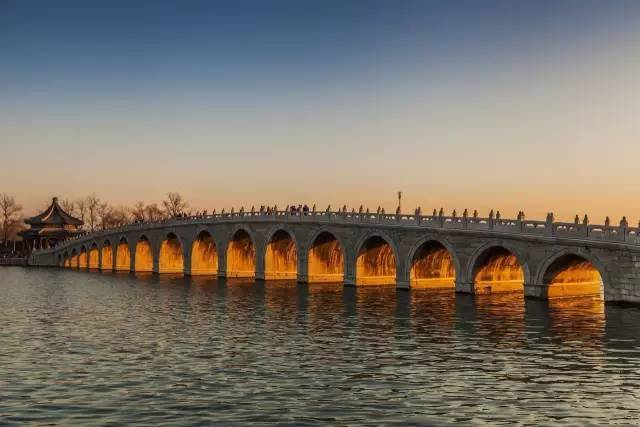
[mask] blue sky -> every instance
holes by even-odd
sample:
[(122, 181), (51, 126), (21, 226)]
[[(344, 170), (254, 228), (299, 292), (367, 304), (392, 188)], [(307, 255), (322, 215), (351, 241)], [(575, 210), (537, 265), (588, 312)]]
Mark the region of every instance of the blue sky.
[(245, 2), (181, 1), (2, 1), (0, 7), (0, 134), (3, 157), (15, 159), (0, 171), (1, 183), (23, 175), (15, 190), (0, 188), (16, 195), (30, 209), (55, 194), (72, 199), (94, 191), (114, 204), (158, 200), (168, 191), (181, 191), (198, 209), (269, 203), (303, 202), (394, 207), (395, 190), (404, 189), (407, 206), (514, 211), (522, 209), (539, 216), (550, 210), (571, 218), (574, 212), (633, 216), (640, 206), (634, 199), (640, 132), (640, 3), (631, 1), (432, 2), (426, 1), (267, 1)]

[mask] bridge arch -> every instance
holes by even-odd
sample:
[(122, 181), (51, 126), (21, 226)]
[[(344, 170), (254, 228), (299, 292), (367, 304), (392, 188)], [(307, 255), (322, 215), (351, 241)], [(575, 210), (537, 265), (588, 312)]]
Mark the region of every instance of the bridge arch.
[(80, 251), (78, 257), (78, 268), (80, 269), (84, 269), (88, 268), (88, 253), (87, 248), (83, 245), (80, 247)]
[(70, 268), (70, 259), (68, 251), (65, 251), (63, 255), (63, 267), (66, 268)]
[(152, 272), (154, 263), (153, 248), (150, 240), (144, 233), (138, 237), (135, 247), (134, 258), (134, 272)]
[(485, 293), (508, 292), (524, 292), (524, 285), (532, 282), (529, 265), (519, 249), (507, 242), (491, 240), (478, 248), (470, 259), (467, 274), (468, 279), (473, 286), (473, 292), (478, 294)]
[(396, 280), (398, 267), (398, 251), (392, 239), (384, 233), (380, 232), (376, 232), (367, 234), (359, 239), (358, 243), (355, 248), (355, 285), (387, 285), (396, 284)]
[(603, 296), (604, 287), (608, 280), (607, 270), (602, 262), (591, 253), (581, 248), (565, 248), (546, 258), (537, 271), (535, 283), (546, 287), (546, 297), (551, 298), (581, 296)]
[(228, 277), (255, 277), (256, 271), (256, 242), (255, 237), (249, 229), (241, 226), (236, 226), (227, 239), (226, 258), (226, 273)]
[(205, 228), (201, 228), (197, 230), (196, 235), (191, 246), (191, 275), (216, 275), (218, 270), (218, 249), (219, 247), (213, 234)]
[(131, 252), (129, 244), (126, 237), (122, 236), (119, 240), (117, 245), (115, 249), (115, 271), (131, 271)]
[(70, 263), (70, 267), (73, 268), (79, 268), (79, 259), (78, 252), (76, 248), (73, 248), (71, 254)]
[(109, 271), (113, 269), (114, 258), (113, 247), (110, 240), (106, 239), (102, 244), (101, 250), (101, 254), (100, 265), (101, 270), (105, 270)]
[(431, 236), (426, 236), (422, 238), (412, 247), (406, 260), (405, 272), (408, 272), (410, 288), (448, 288), (455, 289), (456, 282), (459, 282), (459, 277), (462, 272), (461, 264), (457, 254), (452, 245), (444, 239)]
[(98, 244), (95, 241), (91, 243), (88, 253), (87, 263), (89, 269), (98, 269), (100, 268), (100, 264)]
[(345, 248), (339, 236), (335, 233), (323, 227), (315, 233), (309, 241), (307, 251), (308, 255), (307, 258), (308, 282), (312, 283), (333, 282), (343, 282), (346, 269), (345, 267), (346, 259)]
[(287, 226), (276, 226), (271, 229), (267, 235), (264, 251), (265, 275), (265, 280), (278, 279), (288, 280), (297, 278), (299, 246), (294, 233)]
[(57, 257), (57, 266), (59, 267), (63, 267), (64, 263), (64, 262), (63, 258), (61, 254), (58, 254)]
[(184, 273), (183, 243), (177, 234), (170, 232), (165, 235), (165, 236), (160, 245), (158, 259), (159, 273), (163, 274), (166, 273)]

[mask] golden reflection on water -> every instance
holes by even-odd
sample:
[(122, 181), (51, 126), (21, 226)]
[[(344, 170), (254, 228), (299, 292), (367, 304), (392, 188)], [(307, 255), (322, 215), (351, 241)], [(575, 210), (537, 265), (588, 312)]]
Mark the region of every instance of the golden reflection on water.
[(420, 289), (416, 290), (412, 289), (410, 292), (410, 308), (413, 330), (417, 333), (425, 329), (432, 329), (435, 327), (449, 331), (455, 327), (456, 321), (456, 293), (449, 289)]
[(184, 269), (184, 264), (182, 248), (179, 240), (175, 236), (171, 236), (162, 242), (161, 244), (159, 256), (159, 273), (183, 273)]
[(589, 296), (565, 298), (548, 299), (547, 314), (550, 320), (550, 329), (553, 335), (567, 342), (579, 342), (579, 347), (585, 350), (602, 348), (605, 329), (605, 305), (603, 299), (599, 297)]
[(228, 244), (227, 253), (227, 277), (255, 277), (255, 260), (256, 254), (254, 245), (248, 233), (243, 230), (239, 230)]
[(131, 256), (129, 246), (126, 242), (122, 242), (118, 244), (116, 252), (116, 264), (115, 266), (117, 271), (130, 271), (131, 265)]
[(388, 285), (396, 283), (396, 261), (395, 256), (391, 247), (385, 240), (379, 237), (371, 237), (363, 246), (358, 255), (356, 263), (356, 285)]
[(309, 328), (311, 332), (316, 331), (321, 331), (326, 328), (341, 321), (344, 309), (344, 303), (343, 299), (344, 285), (341, 283), (313, 283), (306, 286), (307, 296), (307, 308)]
[(113, 253), (112, 246), (110, 245), (106, 245), (102, 248), (102, 252), (101, 259), (102, 257), (101, 266), (102, 270), (112, 270), (113, 268)]
[(513, 293), (482, 294), (474, 296), (473, 300), (474, 304), (476, 323), (475, 328), (475, 333), (483, 336), (494, 343), (497, 348), (517, 348), (525, 345), (525, 299), (523, 293)]
[(215, 243), (211, 235), (204, 234), (194, 241), (192, 248), (191, 269), (191, 275), (213, 275), (217, 274), (218, 266), (218, 257)]
[(489, 250), (475, 275), (474, 285), (476, 294), (480, 294), (504, 292), (523, 292), (524, 288), (524, 272), (515, 255), (503, 248), (496, 247)]
[(153, 272), (153, 259), (152, 250), (149, 240), (143, 239), (138, 241), (136, 246), (135, 261), (135, 272)]
[(416, 289), (423, 288), (455, 288), (455, 267), (451, 255), (442, 245), (433, 243), (422, 246), (418, 251), (415, 256), (411, 271), (410, 282), (411, 280), (411, 287)]
[(308, 280), (311, 283), (328, 282), (342, 282), (344, 279), (344, 259), (341, 247), (339, 241), (328, 232), (323, 232), (315, 240), (313, 245), (308, 254)]
[(267, 246), (265, 256), (265, 279), (297, 279), (297, 252), (295, 243), (291, 237), (287, 232), (281, 230), (276, 232)]

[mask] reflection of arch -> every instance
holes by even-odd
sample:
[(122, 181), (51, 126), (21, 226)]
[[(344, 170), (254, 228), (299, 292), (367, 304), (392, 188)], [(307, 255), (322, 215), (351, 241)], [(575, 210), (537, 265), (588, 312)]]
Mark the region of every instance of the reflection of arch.
[(115, 267), (116, 271), (130, 271), (131, 267), (131, 255), (129, 245), (126, 238), (122, 237), (119, 242), (116, 248), (115, 255), (116, 256), (115, 263)]
[(91, 246), (88, 253), (88, 259), (87, 263), (89, 269), (99, 269), (100, 265), (99, 258), (99, 252), (97, 244), (94, 242)]
[(361, 239), (360, 245), (356, 246), (358, 250), (356, 257), (356, 285), (371, 285), (396, 284), (397, 253), (393, 245), (392, 240), (381, 234), (373, 234)]
[(474, 288), (474, 293), (479, 294), (484, 293), (507, 292), (524, 292), (525, 272), (523, 264), (521, 263), (517, 254), (504, 246), (498, 244), (486, 246), (483, 251), (478, 251), (477, 255), (471, 264), (472, 267), (470, 275)]
[(322, 230), (315, 235), (311, 241), (308, 253), (308, 282), (342, 282), (344, 279), (344, 252), (341, 243), (334, 234), (326, 230)]
[(548, 286), (547, 295), (550, 298), (593, 295), (602, 296), (604, 283), (604, 266), (588, 252), (577, 249), (567, 249), (557, 252), (545, 260), (538, 272), (538, 283)]
[(227, 247), (227, 276), (232, 277), (255, 277), (256, 253), (254, 241), (248, 231), (243, 228), (238, 228), (229, 239)]
[(217, 274), (218, 266), (218, 261), (217, 246), (212, 234), (205, 230), (199, 232), (192, 245), (191, 258), (191, 275), (213, 275)]
[(144, 234), (139, 239), (136, 244), (135, 251), (135, 266), (134, 268), (135, 272), (153, 272), (153, 253), (150, 241)]
[(113, 248), (109, 240), (105, 240), (102, 247), (101, 252), (101, 266), (100, 266), (102, 270), (113, 270)]
[(183, 255), (182, 244), (178, 237), (173, 233), (169, 233), (161, 244), (159, 254), (159, 273), (182, 273), (184, 270), (184, 259)]
[(79, 255), (78, 256), (78, 268), (87, 268), (88, 266), (88, 256), (86, 248), (83, 246), (81, 246)]
[(410, 279), (411, 288), (455, 288), (456, 275), (460, 270), (460, 264), (456, 254), (451, 246), (437, 239), (427, 237), (420, 240), (411, 251), (407, 260), (408, 264), (406, 268), (409, 273)]
[(297, 275), (297, 245), (292, 233), (280, 228), (270, 233), (265, 250), (265, 279), (296, 279)]

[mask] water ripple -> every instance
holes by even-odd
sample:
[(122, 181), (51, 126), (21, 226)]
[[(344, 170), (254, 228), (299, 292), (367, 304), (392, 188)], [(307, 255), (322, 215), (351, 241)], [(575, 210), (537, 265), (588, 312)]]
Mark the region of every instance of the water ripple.
[(640, 309), (605, 306), (598, 300), (531, 301), (515, 295), (467, 296), (429, 290), (404, 292), (387, 287), (353, 288), (325, 284), (304, 286), (293, 283), (147, 276), (7, 268), (0, 270), (0, 420), (1, 424), (83, 425), (328, 425), (493, 425), (517, 423), (521, 425), (560, 424), (568, 425), (635, 424), (640, 416)]

